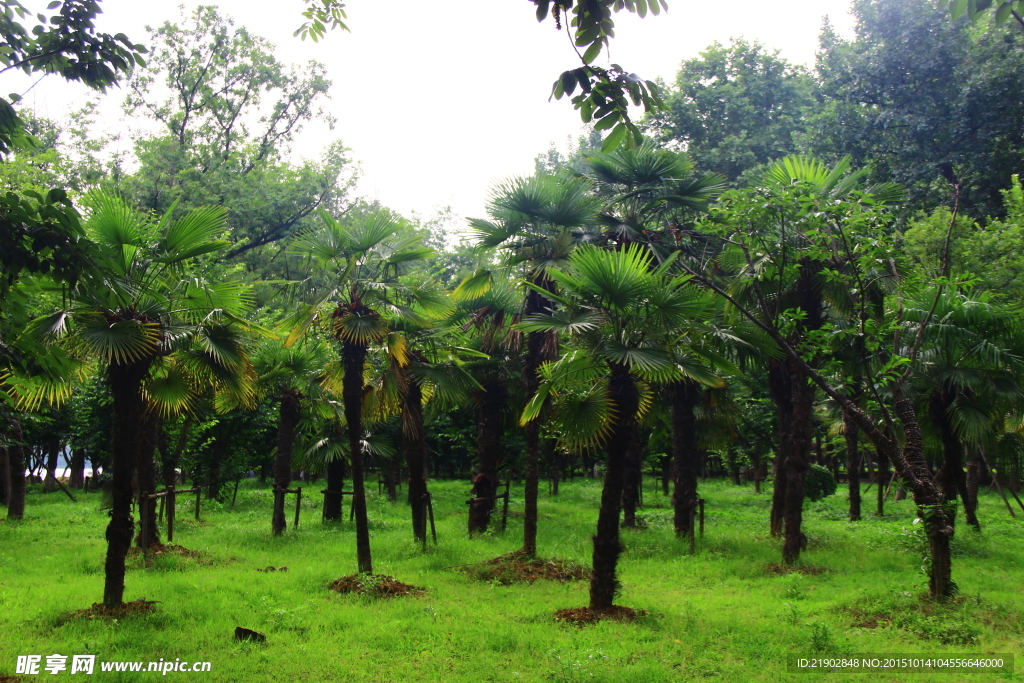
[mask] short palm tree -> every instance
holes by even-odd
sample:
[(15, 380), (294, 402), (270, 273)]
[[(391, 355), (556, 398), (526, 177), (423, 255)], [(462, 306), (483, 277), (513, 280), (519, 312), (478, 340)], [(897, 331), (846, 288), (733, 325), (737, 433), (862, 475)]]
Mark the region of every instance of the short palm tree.
[[(593, 574), (590, 593), (590, 609), (599, 610), (611, 608), (617, 590), (616, 565), (622, 547), (618, 536), (626, 453), (637, 427), (637, 415), (650, 396), (649, 383), (678, 380), (687, 376), (663, 344), (662, 330), (679, 330), (703, 320), (709, 309), (709, 297), (686, 283), (689, 278), (669, 275), (672, 258), (655, 269), (651, 254), (636, 244), (613, 252), (585, 245), (570, 255), (564, 270), (549, 269), (546, 274), (560, 286), (560, 294), (531, 285), (558, 309), (550, 313), (528, 316), (519, 327), (525, 331), (558, 332), (569, 334), (587, 354), (579, 360), (581, 377), (592, 384), (576, 401), (587, 410), (573, 410), (576, 420), (561, 419), (563, 438), (574, 438), (583, 442), (599, 440), (608, 456), (593, 555)], [(543, 392), (556, 387), (553, 382), (532, 398), (521, 420), (534, 419), (544, 404)]]
[(125, 559), (132, 537), (132, 480), (142, 454), (143, 430), (150, 404), (146, 394), (152, 371), (180, 340), (191, 339), (197, 353), (224, 374), (240, 369), (233, 366), (240, 357), (233, 337), (202, 333), (215, 320), (242, 323), (239, 317), (249, 309), (250, 299), (246, 285), (232, 281), (208, 282), (191, 268), (198, 256), (222, 249), (229, 244), (217, 238), (226, 230), (223, 208), (200, 208), (172, 221), (170, 212), (159, 218), (137, 210), (115, 195), (99, 193), (89, 196), (84, 203), (88, 210), (86, 234), (96, 244), (95, 265), (67, 292), (66, 307), (35, 321), (28, 332), (50, 341), (56, 341), (75, 354), (96, 359), (103, 364), (112, 400), (111, 470), (113, 503), (106, 535), (108, 545), (105, 569), (104, 605), (114, 608), (123, 604)]

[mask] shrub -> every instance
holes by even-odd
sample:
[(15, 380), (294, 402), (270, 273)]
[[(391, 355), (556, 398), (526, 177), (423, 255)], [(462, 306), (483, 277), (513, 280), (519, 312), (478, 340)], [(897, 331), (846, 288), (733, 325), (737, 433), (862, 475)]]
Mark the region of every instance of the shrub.
[(805, 479), (805, 497), (811, 501), (817, 501), (831, 495), (837, 491), (837, 483), (831, 471), (819, 465), (812, 464), (806, 474)]

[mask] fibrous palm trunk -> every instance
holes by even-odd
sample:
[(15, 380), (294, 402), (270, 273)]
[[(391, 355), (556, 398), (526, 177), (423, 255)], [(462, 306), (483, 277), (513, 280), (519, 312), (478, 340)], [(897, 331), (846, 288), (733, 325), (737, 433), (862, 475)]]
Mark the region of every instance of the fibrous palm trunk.
[[(159, 417), (149, 409), (143, 415), (143, 423), (140, 427), (140, 448), (136, 474), (137, 493), (141, 502), (142, 497), (151, 495), (156, 492), (157, 485), (155, 460), (159, 423)], [(139, 506), (140, 510), (144, 510), (146, 517), (144, 522), (140, 511), (139, 530), (136, 540), (137, 545), (142, 548), (148, 548), (153, 545), (159, 544), (159, 532), (157, 522), (157, 506), (151, 501), (147, 501), (145, 507)], [(147, 531), (147, 538), (142, 538), (142, 531), (145, 527)]]
[(622, 549), (619, 536), (619, 522), (626, 455), (636, 427), (635, 417), (639, 403), (639, 393), (627, 366), (615, 363), (611, 369), (609, 381), (609, 397), (615, 407), (615, 415), (607, 447), (607, 462), (596, 534), (593, 538), (593, 573), (590, 589), (590, 608), (595, 611), (612, 608), (619, 585), (616, 576), (617, 561)]
[(471, 536), (487, 531), (491, 514), (495, 506), (502, 445), (502, 415), (507, 393), (504, 383), (495, 374), (482, 378), (481, 385), (484, 389), (478, 393), (475, 410), (477, 431), (476, 446), (476, 471), (471, 480), (472, 486), (472, 498), (469, 508), (468, 530)]
[(49, 492), (56, 491), (57, 486), (56, 479), (56, 473), (61, 447), (59, 439), (52, 439), (47, 441), (46, 448), (46, 457), (44, 487), (44, 491)]
[(789, 369), (791, 388), (793, 419), (790, 449), (783, 464), (786, 480), (784, 506), (785, 538), (783, 548), (783, 561), (788, 565), (798, 560), (801, 550), (806, 546), (807, 538), (802, 532), (802, 509), (805, 491), (805, 478), (808, 468), (808, 457), (811, 450), (813, 426), (812, 416), (815, 388), (798, 368), (791, 365)]
[(967, 455), (967, 469), (965, 479), (964, 502), (965, 515), (968, 523), (976, 529), (980, 531), (980, 522), (976, 516), (980, 473), (980, 466), (977, 449), (974, 447), (969, 447)]
[(861, 519), (860, 471), (859, 436), (857, 427), (851, 416), (844, 414), (844, 432), (846, 451), (846, 459), (849, 499), (849, 521), (857, 521)]
[(402, 408), (402, 437), (409, 477), (408, 482), (408, 493), (411, 510), (412, 523), (415, 540), (420, 543), (426, 543), (427, 521), (427, 501), (428, 491), (425, 473), (426, 459), (426, 452), (422, 406), (422, 391), (418, 382), (409, 377), (408, 386)]
[(640, 500), (642, 481), (642, 448), (638, 430), (634, 429), (633, 437), (627, 449), (624, 476), (623, 501), (623, 520), (622, 525), (627, 528), (633, 528), (637, 527), (636, 512)]
[(279, 535), (285, 531), (287, 524), (285, 514), (285, 495), (284, 490), (288, 488), (291, 482), (292, 455), (296, 429), (300, 419), (300, 399), (296, 392), (289, 390), (283, 390), (279, 398), (279, 416), (276, 451), (274, 465), (274, 505), (272, 523), (273, 535)]
[(25, 509), (26, 491), (25, 464), (24, 451), (22, 443), (23, 438), (20, 421), (16, 416), (8, 418), (7, 428), (9, 444), (7, 448), (8, 458), (7, 481), (8, 491), (7, 506), (8, 510), (7, 519), (14, 520), (23, 519)]
[(697, 506), (697, 489), (700, 470), (700, 455), (697, 441), (695, 408), (700, 398), (701, 391), (698, 384), (685, 380), (669, 385), (669, 399), (671, 407), (671, 429), (673, 494), (674, 526), (676, 535), (680, 537), (690, 534), (690, 520)]
[(141, 429), (145, 418), (145, 404), (142, 392), (142, 385), (153, 359), (149, 357), (129, 363), (112, 362), (108, 366), (108, 380), (112, 398), (111, 479), (112, 506), (106, 536), (108, 544), (105, 567), (104, 605), (109, 608), (120, 607), (123, 603), (125, 568), (125, 559), (131, 544), (134, 526), (131, 514), (133, 496), (132, 482), (142, 449)]
[[(525, 427), (526, 466), (524, 486), (524, 540), (522, 553), (529, 557), (536, 556), (538, 517), (537, 505), (539, 485), (538, 463), (540, 454), (540, 417), (529, 422)], [(538, 371), (542, 363), (554, 357), (557, 351), (557, 339), (552, 332), (528, 332), (527, 337), (527, 350), (523, 370), (526, 397), (533, 397), (540, 385), (540, 378)], [(527, 295), (524, 315), (528, 316), (550, 312), (550, 303), (538, 292), (532, 289)], [(553, 292), (554, 282), (542, 274), (534, 277), (533, 284), (538, 287), (550, 288)]]
[[(342, 517), (343, 498), (342, 494), (345, 476), (345, 462), (343, 458), (338, 457), (327, 464), (326, 475), (326, 492), (324, 502), (324, 519), (328, 521), (340, 521)], [(341, 431), (339, 426), (335, 432), (336, 439), (341, 437)]]
[(963, 469), (962, 456), (963, 447), (953, 429), (950, 414), (956, 395), (945, 389), (932, 391), (929, 400), (929, 408), (932, 420), (939, 425), (943, 447), (943, 463), (939, 472), (939, 481), (943, 501), (949, 505), (950, 524), (955, 530), (955, 503), (961, 490), (965, 490), (966, 486)]
[(364, 469), (362, 443), (362, 406), (364, 386), (363, 373), (367, 350), (365, 345), (346, 340), (343, 344), (342, 358), (344, 367), (343, 390), (343, 400), (348, 432), (353, 485), (353, 503), (356, 526), (357, 561), (359, 573), (372, 573), (372, 564), (364, 481)]

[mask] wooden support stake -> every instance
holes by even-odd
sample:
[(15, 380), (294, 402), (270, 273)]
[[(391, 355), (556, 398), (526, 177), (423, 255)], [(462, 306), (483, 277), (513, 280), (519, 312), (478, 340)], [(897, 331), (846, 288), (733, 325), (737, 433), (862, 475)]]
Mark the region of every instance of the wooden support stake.
[(303, 488), (299, 487), (295, 490), (296, 494), (296, 502), (295, 515), (294, 520), (293, 529), (297, 529), (298, 525), (299, 525), (300, 509), (302, 493), (302, 489)]
[(240, 477), (236, 479), (232, 498), (231, 507), (233, 508), (235, 505), (238, 490), (241, 478)]
[(502, 519), (501, 528), (503, 533), (505, 532), (507, 525), (509, 502), (509, 492), (510, 480), (505, 481), (505, 488)]
[[(705, 514), (704, 512), (705, 500), (701, 498), (702, 499), (698, 499), (699, 513), (699, 531), (701, 536), (705, 535), (704, 534), (704, 526)], [(692, 529), (692, 522), (691, 527)]]
[(160, 497), (159, 511), (158, 509), (157, 522), (162, 524), (164, 517), (165, 505), (166, 505), (165, 501), (166, 495)]
[(1007, 488), (1010, 492), (1011, 494), (1017, 502), (1023, 511), (1024, 509), (1024, 503), (1021, 502), (1021, 500), (1013, 490), (1008, 486)]
[(432, 503), (432, 497), (430, 493), (426, 494), (427, 508), (433, 541), (435, 546), (437, 545), (437, 538), (434, 515)]
[(997, 473), (992, 469), (988, 462), (983, 450), (979, 449), (979, 453), (987, 469), (988, 469), (994, 483), (1004, 502), (1011, 517), (1016, 518), (1016, 516), (999, 482)]
[(173, 541), (173, 536), (175, 512), (175, 507), (176, 493), (173, 485), (167, 489), (167, 533), (168, 545)]
[(195, 521), (200, 521), (201, 500), (202, 490), (202, 486), (197, 486), (193, 488), (196, 493), (195, 516)]

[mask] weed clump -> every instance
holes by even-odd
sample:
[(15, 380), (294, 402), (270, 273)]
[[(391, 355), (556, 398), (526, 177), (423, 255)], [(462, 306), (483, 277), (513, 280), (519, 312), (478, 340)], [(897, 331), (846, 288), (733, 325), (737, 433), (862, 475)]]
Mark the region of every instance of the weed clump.
[(521, 583), (532, 583), (538, 580), (549, 580), (563, 582), (589, 580), (592, 574), (591, 569), (569, 560), (554, 558), (531, 558), (519, 552), (512, 552), (483, 562), (465, 566), (463, 570), (473, 578), (485, 582), (494, 583), (505, 586)]
[(364, 573), (351, 575), (336, 579), (329, 584), (330, 589), (340, 593), (354, 593), (374, 597), (425, 596), (427, 590), (401, 582), (390, 576)]

